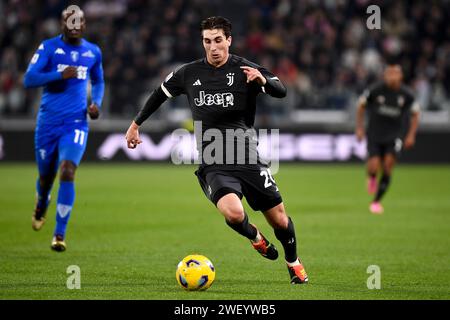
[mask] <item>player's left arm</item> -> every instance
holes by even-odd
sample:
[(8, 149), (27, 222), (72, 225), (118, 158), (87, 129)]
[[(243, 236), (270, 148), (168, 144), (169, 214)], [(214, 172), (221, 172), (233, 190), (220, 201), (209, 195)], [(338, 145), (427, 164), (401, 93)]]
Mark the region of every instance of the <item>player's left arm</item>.
[(102, 102), (104, 94), (104, 80), (102, 62), (102, 54), (99, 48), (96, 55), (96, 62), (93, 66), (90, 71), (90, 78), (92, 87), (91, 92), (92, 102), (88, 108), (88, 113), (91, 119), (97, 119), (99, 116)]
[(415, 145), (416, 135), (419, 124), (420, 110), (420, 106), (415, 100), (412, 104), (411, 109), (411, 115), (409, 128), (407, 133), (405, 137), (404, 145), (405, 149), (409, 149), (413, 147)]
[(364, 139), (365, 135), (365, 114), (368, 101), (370, 99), (371, 95), (371, 90), (367, 88), (359, 98), (356, 110), (356, 118), (355, 135), (357, 139), (357, 141), (361, 141)]
[(247, 77), (247, 83), (254, 81), (261, 87), (261, 91), (270, 95), (277, 98), (281, 98), (285, 97), (287, 93), (287, 89), (279, 79), (279, 78), (274, 75), (267, 70), (263, 68), (255, 68), (248, 66), (241, 66), (241, 68)]

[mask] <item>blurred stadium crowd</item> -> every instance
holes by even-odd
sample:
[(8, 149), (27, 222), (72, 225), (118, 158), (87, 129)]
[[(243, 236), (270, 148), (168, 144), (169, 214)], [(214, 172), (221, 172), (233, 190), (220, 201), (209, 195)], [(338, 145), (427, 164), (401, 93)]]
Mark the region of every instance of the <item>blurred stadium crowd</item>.
[[(262, 97), (259, 115), (263, 119), (276, 119), (289, 122), (291, 112), (295, 110), (339, 110), (350, 112), (358, 94), (369, 84), (378, 79), (386, 58), (396, 57), (404, 68), (407, 83), (413, 87), (423, 109), (434, 110), (449, 108), (450, 86), (450, 0), (419, 1), (313, 0), (264, 0), (260, 1), (244, 0), (110, 0), (64, 1), (50, 0), (42, 1), (10, 0), (0, 2), (0, 117), (29, 118), (34, 116), (38, 108), (37, 90), (25, 90), (22, 85), (23, 74), (32, 55), (42, 40), (59, 34), (59, 15), (67, 5), (77, 4), (85, 11), (87, 22), (86, 38), (98, 44), (102, 48), (106, 85), (104, 112), (106, 118), (131, 118), (142, 105), (150, 92), (177, 65), (202, 57), (203, 51), (199, 30), (199, 22), (207, 16), (220, 14), (229, 18), (233, 24), (233, 40), (231, 52), (241, 55), (266, 67), (279, 76), (288, 87), (289, 96), (283, 101)], [(185, 99), (176, 99), (156, 116), (168, 120), (182, 120), (186, 113)], [(380, 5), (382, 18), (381, 30), (369, 30), (366, 26), (366, 8), (372, 4)]]

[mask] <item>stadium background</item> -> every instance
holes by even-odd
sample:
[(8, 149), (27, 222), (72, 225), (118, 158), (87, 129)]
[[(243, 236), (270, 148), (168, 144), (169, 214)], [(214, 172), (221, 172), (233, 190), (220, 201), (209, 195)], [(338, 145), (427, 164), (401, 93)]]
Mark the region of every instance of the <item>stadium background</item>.
[[(384, 61), (394, 56), (404, 67), (406, 83), (412, 87), (423, 110), (421, 120), (417, 148), (404, 156), (404, 161), (448, 162), (450, 158), (449, 148), (444, 148), (450, 136), (450, 48), (449, 1), (324, 1), (234, 0), (226, 1), (198, 0), (142, 1), (138, 0), (92, 1), (3, 1), (0, 6), (0, 66), (0, 160), (33, 160), (32, 138), (35, 116), (38, 110), (40, 89), (25, 90), (22, 85), (23, 74), (31, 57), (42, 39), (59, 34), (59, 14), (68, 4), (77, 4), (85, 11), (87, 22), (86, 38), (102, 47), (106, 86), (101, 120), (91, 123), (90, 146), (84, 160), (105, 159), (99, 150), (111, 133), (123, 133), (152, 90), (178, 65), (204, 56), (199, 31), (199, 22), (208, 15), (223, 14), (233, 22), (233, 41), (231, 52), (244, 56), (267, 67), (280, 77), (288, 88), (288, 96), (282, 100), (260, 96), (256, 127), (280, 128), (281, 132), (296, 133), (292, 140), (300, 138), (299, 134), (318, 133), (352, 133), (357, 98), (364, 88), (380, 78)], [(161, 137), (189, 121), (190, 113), (184, 96), (168, 101), (142, 128), (151, 133), (150, 141), (158, 147)], [(302, 143), (289, 159), (293, 161), (343, 160), (339, 157), (327, 154), (336, 149), (335, 137), (324, 136), (320, 145), (324, 145), (324, 156), (308, 148), (316, 142), (306, 138), (306, 156), (301, 155)], [(381, 9), (381, 30), (370, 30), (365, 26), (369, 15), (366, 11), (369, 4), (377, 4)], [(359, 159), (357, 143), (349, 141), (345, 147), (352, 150), (352, 157), (346, 156), (344, 160)], [(118, 151), (111, 159), (130, 159), (123, 152)], [(156, 160), (151, 157), (142, 156), (142, 160)]]
[[(449, 247), (450, 113), (450, 1), (421, 1), (307, 0), (303, 1), (197, 0), (25, 1), (0, 1), (0, 299), (351, 299), (450, 299)], [(146, 164), (150, 161), (169, 162), (165, 137), (190, 120), (185, 96), (168, 101), (142, 128), (147, 141), (132, 153), (126, 151), (124, 134), (130, 122), (149, 94), (176, 65), (204, 56), (198, 26), (203, 18), (216, 13), (227, 17), (234, 23), (232, 51), (270, 68), (288, 87), (288, 96), (282, 100), (260, 96), (256, 127), (280, 128), (284, 145), (283, 159), (295, 163), (283, 165), (276, 177), (291, 216), (298, 229), (301, 256), (305, 263), (311, 280), (307, 288), (289, 288), (284, 263), (264, 261), (249, 248), (249, 244), (224, 226), (223, 219), (202, 195), (191, 166)], [(54, 223), (55, 203), (50, 204), (48, 225), (39, 233), (32, 232), (30, 226), (36, 171), (33, 148), (33, 131), (39, 103), (40, 89), (24, 90), (21, 79), (32, 55), (42, 40), (59, 34), (59, 14), (68, 4), (78, 4), (84, 11), (88, 20), (86, 38), (99, 44), (103, 52), (106, 88), (101, 119), (91, 122), (87, 153), (77, 173), (77, 198), (68, 233), (68, 252), (58, 256), (48, 249)], [(404, 67), (407, 84), (412, 87), (423, 110), (416, 147), (404, 153), (394, 173), (394, 182), (386, 197), (384, 217), (368, 214), (369, 198), (365, 192), (364, 143), (356, 144), (353, 134), (356, 99), (365, 87), (380, 77), (384, 59), (395, 55)], [(182, 256), (198, 251), (209, 257), (217, 268), (217, 281), (207, 292), (191, 295), (179, 289), (174, 279), (175, 267)], [(368, 290), (366, 268), (373, 264), (381, 265), (383, 290)], [(82, 290), (68, 290), (66, 268), (74, 263), (82, 268)], [(372, 3), (381, 7), (381, 30), (366, 29), (367, 8)], [(262, 216), (252, 212), (245, 203), (252, 220), (268, 235), (274, 237)], [(303, 161), (355, 162), (349, 165), (295, 164)], [(407, 162), (421, 163), (417, 165), (402, 165)], [(142, 160), (139, 165), (129, 160)]]

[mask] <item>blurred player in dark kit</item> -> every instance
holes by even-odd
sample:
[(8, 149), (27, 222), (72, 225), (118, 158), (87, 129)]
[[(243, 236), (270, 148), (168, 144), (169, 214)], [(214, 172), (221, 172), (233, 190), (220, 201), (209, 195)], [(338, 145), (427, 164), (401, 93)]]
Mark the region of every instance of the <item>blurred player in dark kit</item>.
[[(357, 109), (356, 126), (356, 135), (358, 140), (363, 140), (367, 136), (368, 157), (367, 164), (367, 173), (368, 177), (367, 184), (368, 193), (375, 195), (368, 209), (375, 214), (382, 214), (384, 209), (380, 202), (390, 183), (393, 169), (397, 159), (402, 149), (409, 149), (414, 147), (419, 120), (420, 108), (410, 89), (403, 85), (403, 74), (401, 66), (397, 64), (388, 64), (384, 71), (384, 81), (373, 85), (361, 95)], [(364, 127), (364, 117), (367, 110), (368, 124), (365, 131)], [(381, 170), (381, 178), (377, 183), (377, 175)]]

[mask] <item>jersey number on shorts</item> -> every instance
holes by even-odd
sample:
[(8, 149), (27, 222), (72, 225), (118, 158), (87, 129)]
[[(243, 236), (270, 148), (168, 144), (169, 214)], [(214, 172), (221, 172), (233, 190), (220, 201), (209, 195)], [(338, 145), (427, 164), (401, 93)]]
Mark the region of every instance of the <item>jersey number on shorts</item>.
[(77, 144), (83, 145), (84, 144), (85, 136), (85, 132), (81, 130), (77, 129), (75, 129), (75, 133), (74, 142)]
[(272, 186), (272, 182), (275, 183), (275, 182), (271, 174), (270, 169), (268, 169), (260, 172), (260, 176), (264, 176), (265, 178), (264, 187), (267, 188), (271, 186)]

